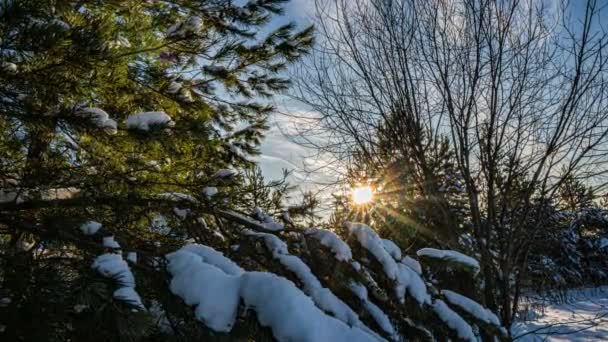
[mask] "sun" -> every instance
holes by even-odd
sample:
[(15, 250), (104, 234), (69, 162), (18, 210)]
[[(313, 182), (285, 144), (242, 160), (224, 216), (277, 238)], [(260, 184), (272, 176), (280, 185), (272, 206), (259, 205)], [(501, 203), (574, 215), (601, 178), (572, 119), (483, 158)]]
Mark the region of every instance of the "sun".
[(352, 196), (354, 203), (360, 205), (360, 204), (364, 204), (370, 202), (373, 198), (373, 191), (371, 187), (369, 186), (361, 186), (353, 189), (352, 194)]

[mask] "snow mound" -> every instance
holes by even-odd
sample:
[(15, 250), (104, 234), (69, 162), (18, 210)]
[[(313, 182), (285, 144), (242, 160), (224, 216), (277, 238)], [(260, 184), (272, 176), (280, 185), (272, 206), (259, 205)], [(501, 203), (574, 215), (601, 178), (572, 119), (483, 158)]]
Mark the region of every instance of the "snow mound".
[(442, 290), (441, 292), (449, 303), (459, 308), (468, 313), (479, 320), (484, 322), (495, 326), (500, 327), (501, 325), (499, 318), (492, 312), (475, 301), (465, 296), (459, 294), (455, 292), (448, 290)]
[(561, 342), (565, 341), (580, 342), (593, 342), (608, 341), (608, 330), (605, 323), (608, 316), (608, 285), (590, 288), (579, 288), (567, 290), (565, 294), (566, 302), (549, 300), (544, 296), (533, 295), (526, 298), (524, 302), (532, 307), (538, 307), (530, 312), (521, 312), (518, 319), (511, 327), (511, 332), (514, 339), (523, 342)]
[(127, 264), (119, 254), (107, 253), (97, 257), (92, 265), (92, 268), (105, 277), (114, 279), (120, 287), (113, 293), (113, 297), (117, 299), (128, 303), (141, 309), (145, 309), (143, 305), (140, 297), (135, 290), (135, 279)]
[(314, 228), (310, 228), (305, 231), (305, 234), (312, 237), (316, 239), (323, 245), (327, 247), (334, 253), (337, 260), (346, 262), (352, 260), (352, 253), (350, 247), (338, 236), (331, 231), (323, 229)]
[(373, 229), (366, 225), (361, 223), (353, 223), (348, 221), (344, 223), (345, 228), (350, 232), (350, 234), (355, 236), (360, 244), (372, 254), (383, 267), (384, 271), (389, 279), (397, 280), (398, 269), (397, 264), (384, 247), (384, 243)]
[(396, 260), (401, 260), (402, 257), (400, 248), (392, 241), (387, 239), (381, 239), (383, 244), (384, 249)]
[(351, 342), (364, 341), (376, 341), (376, 338), (357, 327), (350, 327), (341, 321), (327, 315), (313, 304), (311, 299), (304, 294), (289, 280), (270, 273), (262, 272), (245, 272), (239, 275), (232, 275), (225, 273), (219, 268), (205, 262), (202, 257), (183, 249), (167, 255), (168, 269), (172, 276), (170, 291), (184, 300), (187, 305), (196, 305), (195, 316), (213, 330), (225, 332), (230, 331), (234, 323), (241, 298), (246, 307), (256, 310), (256, 315), (261, 325), (270, 327), (275, 338), (280, 341), (347, 341)]
[(463, 340), (475, 342), (477, 340), (470, 325), (460, 316), (446, 305), (443, 301), (438, 299), (433, 304), (433, 310), (444, 323), (449, 327), (457, 332), (458, 337)]
[(126, 122), (129, 129), (136, 129), (140, 130), (147, 131), (153, 126), (158, 126), (173, 127), (175, 124), (169, 115), (163, 112), (141, 112), (128, 117)]
[(455, 251), (451, 250), (440, 250), (432, 248), (424, 248), (417, 251), (417, 255), (420, 257), (426, 257), (448, 261), (456, 263), (463, 265), (468, 268), (472, 269), (475, 274), (479, 273), (480, 267), (478, 261), (471, 257)]
[(80, 230), (86, 235), (94, 235), (102, 226), (102, 224), (98, 222), (94, 221), (89, 221), (84, 223), (80, 226)]

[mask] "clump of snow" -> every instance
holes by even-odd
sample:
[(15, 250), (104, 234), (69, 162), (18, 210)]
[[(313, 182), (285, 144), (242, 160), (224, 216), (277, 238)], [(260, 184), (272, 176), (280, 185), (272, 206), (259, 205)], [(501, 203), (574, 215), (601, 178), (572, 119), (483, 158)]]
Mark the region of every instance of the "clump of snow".
[(168, 255), (168, 270), (173, 276), (170, 285), (170, 289), (172, 293), (182, 298), (187, 305), (196, 306), (195, 313), (196, 317), (211, 329), (221, 332), (229, 332), (234, 324), (239, 302), (240, 276), (226, 274), (221, 269), (203, 261), (200, 256), (185, 250), (179, 250)]
[(0, 203), (5, 203), (14, 202), (17, 204), (23, 203), (27, 194), (26, 191), (22, 191), (22, 190), (15, 191), (4, 189), (0, 189)]
[(368, 313), (372, 316), (375, 321), (380, 327), (380, 328), (390, 336), (392, 340), (400, 340), (397, 335), (395, 329), (390, 320), (388, 316), (376, 305), (370, 301), (365, 301), (363, 304)]
[(103, 110), (99, 108), (79, 108), (76, 113), (81, 116), (90, 118), (95, 125), (100, 128), (104, 129), (108, 134), (117, 134), (117, 123), (112, 119), (110, 119), (108, 113)]
[(396, 261), (401, 260), (401, 250), (393, 241), (386, 239), (381, 239), (383, 244), (384, 249), (393, 257)]
[(129, 129), (136, 129), (140, 130), (147, 131), (153, 126), (173, 127), (175, 123), (167, 113), (161, 112), (141, 112), (128, 117), (126, 122)]
[(152, 160), (147, 162), (146, 161), (146, 165), (152, 169), (152, 170), (157, 171), (161, 171), (161, 166), (158, 161)]
[(289, 223), (291, 223), (293, 222), (291, 218), (290, 214), (288, 210), (283, 210), (281, 214), (281, 218), (285, 221)]
[(117, 241), (116, 242), (114, 236), (104, 236), (102, 242), (103, 247), (115, 249), (120, 249), (121, 247)]
[(117, 299), (128, 303), (141, 309), (145, 309), (143, 305), (140, 297), (135, 290), (135, 279), (127, 264), (119, 254), (107, 253), (97, 257), (92, 265), (92, 268), (105, 277), (114, 279), (120, 287), (113, 293), (113, 297)]
[(433, 310), (444, 323), (449, 327), (457, 332), (458, 337), (464, 340), (469, 341), (475, 342), (477, 340), (470, 325), (460, 316), (446, 305), (442, 300), (437, 299), (433, 304)]
[(154, 319), (156, 327), (158, 327), (162, 332), (167, 333), (172, 332), (172, 325), (168, 319), (165, 311), (161, 304), (157, 300), (152, 300), (148, 311)]
[(422, 274), (422, 269), (420, 263), (416, 260), (408, 256), (405, 256), (400, 262), (409, 267), (413, 270), (420, 275)]
[(409, 267), (402, 263), (398, 263), (398, 269), (397, 282), (395, 286), (395, 293), (402, 303), (407, 292), (421, 305), (424, 304), (429, 304), (431, 301), (430, 295), (428, 294), (426, 286), (419, 274)]
[(316, 305), (325, 311), (330, 313), (338, 319), (350, 325), (361, 325), (358, 317), (345, 303), (338, 298), (328, 289), (323, 287), (320, 282), (305, 263), (301, 259), (296, 256), (292, 255), (276, 254), (275, 257), (279, 262), (296, 275), (303, 285), (303, 291), (312, 298)]
[(442, 290), (441, 292), (449, 303), (453, 305), (458, 307), (469, 314), (483, 322), (499, 327), (501, 326), (499, 318), (492, 312), (489, 309), (485, 308), (475, 301), (465, 296), (459, 294), (455, 292), (448, 290)]
[[(420, 304), (430, 303), (430, 297), (427, 291), (426, 285), (417, 272), (402, 263), (397, 263), (385, 248), (385, 244), (375, 231), (365, 224), (357, 223), (345, 222), (345, 227), (356, 237), (360, 244), (370, 252), (381, 264), (387, 277), (395, 281), (395, 293), (401, 302), (403, 302), (407, 293), (414, 297), (416, 301)], [(393, 250), (394, 256), (397, 256), (397, 252)], [(390, 249), (393, 247), (388, 244)]]
[(243, 275), (243, 280), (241, 288), (241, 294), (246, 306), (255, 309), (260, 324), (264, 326), (270, 326), (273, 332), (273, 336), (279, 341), (348, 341), (352, 342), (363, 341), (378, 341), (373, 336), (356, 327), (351, 327), (340, 321), (326, 315), (314, 305), (310, 298), (306, 296), (291, 282), (273, 274), (262, 272), (248, 272)]
[(218, 189), (215, 187), (206, 187), (204, 188), (203, 188), (202, 192), (207, 198), (211, 198), (212, 197), (218, 193)]
[(186, 208), (187, 209), (182, 209), (177, 207), (173, 207), (172, 209), (174, 214), (180, 219), (182, 220), (186, 218), (190, 212), (190, 210)]
[(261, 210), (262, 209), (255, 207), (257, 208), (254, 208), (253, 216), (262, 223), (264, 230), (273, 231), (280, 231), (284, 229), (284, 225), (275, 221), (272, 217), (273, 216), (268, 215)]
[(471, 257), (455, 251), (451, 250), (440, 250), (432, 248), (424, 248), (417, 251), (417, 255), (420, 257), (426, 257), (448, 261), (460, 264), (470, 269), (472, 269), (475, 274), (479, 273), (480, 267), (478, 261)]
[(102, 224), (98, 222), (94, 221), (89, 221), (84, 223), (80, 226), (80, 230), (86, 235), (94, 235), (102, 226)]
[(328, 289), (324, 287), (306, 264), (298, 257), (288, 253), (287, 246), (284, 242), (274, 235), (265, 233), (258, 233), (252, 234), (248, 232), (247, 234), (264, 238), (267, 248), (280, 263), (296, 275), (303, 285), (303, 291), (312, 298), (314, 302), (318, 307), (351, 326), (357, 326), (366, 331), (372, 331), (360, 321), (358, 316), (350, 307), (337, 297)]
[(357, 282), (349, 282), (349, 288), (353, 294), (359, 298), (363, 304), (364, 307), (381, 329), (389, 335), (394, 340), (399, 340), (396, 331), (389, 318), (379, 307), (369, 300), (367, 290), (365, 286)]
[(226, 240), (223, 234), (220, 232), (216, 230), (212, 230), (212, 233), (222, 241), (225, 241)]
[(240, 275), (245, 271), (231, 260), (227, 258), (220, 252), (210, 247), (204, 245), (196, 244), (189, 244), (191, 245), (184, 246), (181, 250), (187, 251), (191, 253), (195, 254), (201, 257), (203, 262), (210, 264), (220, 269), (225, 273), (232, 275)]
[(89, 306), (84, 304), (75, 304), (73, 308), (76, 313), (78, 314), (89, 308)]
[(243, 234), (250, 236), (254, 236), (258, 237), (263, 238), (267, 249), (274, 255), (277, 254), (289, 254), (287, 244), (279, 238), (273, 234), (256, 232), (247, 229), (243, 230)]
[(165, 199), (175, 201), (185, 201), (193, 203), (198, 203), (198, 200), (191, 195), (177, 192), (166, 192), (168, 193), (163, 193), (159, 194), (159, 197)]
[(215, 178), (229, 178), (234, 176), (238, 173), (234, 170), (230, 169), (221, 169), (217, 171), (213, 174), (214, 179)]
[(123, 36), (122, 35), (118, 35), (114, 40), (110, 41), (107, 45), (107, 47), (111, 49), (126, 48), (130, 48), (131, 44), (129, 40)]
[(375, 341), (373, 336), (356, 327), (351, 327), (340, 321), (324, 314), (319, 308), (290, 281), (267, 272), (245, 272), (239, 275), (231, 275), (214, 266), (203, 261), (202, 257), (185, 250), (179, 250), (166, 256), (169, 261), (168, 271), (173, 275), (170, 286), (171, 291), (182, 298), (189, 305), (196, 305), (195, 316), (213, 330), (225, 332), (230, 331), (234, 323), (239, 303), (242, 298), (246, 307), (253, 309), (261, 325), (270, 327), (275, 338), (280, 341), (336, 341), (340, 340), (359, 341)]
[(174, 81), (172, 81), (169, 85), (167, 89), (167, 92), (171, 94), (174, 94), (179, 92), (182, 87), (182, 83)]
[(167, 37), (180, 37), (190, 33), (195, 33), (199, 32), (202, 24), (202, 18), (195, 16), (189, 16), (185, 21), (177, 23), (168, 28), (167, 33)]
[(137, 263), (137, 253), (135, 252), (128, 252), (127, 255), (126, 259), (131, 262), (133, 263)]
[(17, 65), (15, 63), (9, 62), (2, 62), (1, 66), (4, 71), (11, 73), (16, 73), (18, 69)]
[(64, 21), (56, 18), (52, 18), (49, 22), (49, 24), (50, 24), (65, 31), (70, 30), (71, 26), (67, 23)]
[(316, 239), (323, 245), (331, 249), (332, 252), (334, 253), (337, 260), (346, 262), (352, 260), (352, 253), (350, 247), (338, 236), (333, 232), (328, 230), (315, 228), (310, 228), (305, 231), (305, 234), (312, 237)]
[(366, 225), (361, 223), (353, 223), (348, 221), (344, 223), (345, 228), (350, 232), (350, 234), (355, 236), (360, 244), (372, 254), (383, 267), (384, 271), (389, 279), (395, 280), (397, 279), (398, 269), (397, 264), (384, 247), (384, 243), (373, 229)]
[(3, 297), (5, 298), (0, 298), (0, 307), (5, 307), (9, 305), (12, 301), (11, 298), (7, 297)]
[(368, 300), (368, 295), (367, 288), (362, 284), (354, 281), (350, 281), (348, 285), (348, 287), (355, 296), (362, 301), (364, 301)]

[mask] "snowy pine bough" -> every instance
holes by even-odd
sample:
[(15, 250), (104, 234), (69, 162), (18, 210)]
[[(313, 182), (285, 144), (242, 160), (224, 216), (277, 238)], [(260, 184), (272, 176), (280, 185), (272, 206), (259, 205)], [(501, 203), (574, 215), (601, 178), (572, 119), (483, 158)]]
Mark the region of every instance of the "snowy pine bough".
[[(267, 229), (266, 224), (274, 219), (258, 208), (251, 216), (224, 216), (239, 243), (228, 248), (188, 242), (161, 257), (138, 258), (136, 252), (123, 253), (114, 235), (101, 238), (101, 244), (108, 252), (95, 257), (92, 268), (101, 276), (111, 280), (114, 299), (139, 312), (155, 316), (158, 329), (171, 333), (169, 328), (186, 324), (185, 319), (168, 315), (178, 305), (204, 328), (217, 334), (232, 334), (246, 317), (268, 331), (270, 336), (278, 341), (391, 341), (447, 339), (473, 341), (494, 336), (500, 339), (506, 337), (506, 331), (495, 314), (469, 297), (427, 279), (428, 266), (407, 255), (391, 240), (383, 239), (370, 227), (362, 223), (344, 222), (344, 231), (336, 232), (320, 228), (273, 230)], [(136, 278), (131, 267), (147, 267), (155, 276), (166, 277), (170, 301), (155, 299), (158, 294), (146, 293), (147, 287), (136, 291)], [(93, 239), (102, 225), (94, 220), (81, 223), (80, 230), (89, 239)], [(454, 251), (443, 251), (432, 255), (461, 255), (448, 261), (470, 265), (472, 259)], [(189, 196), (172, 194), (166, 197), (180, 202)], [(428, 249), (421, 249), (417, 254), (428, 255)]]
[[(242, 218), (231, 222), (240, 242), (237, 248), (220, 249), (198, 243), (188, 243), (166, 254), (164, 258), (153, 257), (154, 272), (167, 275), (169, 284), (168, 290), (203, 327), (218, 334), (231, 334), (245, 317), (252, 317), (260, 326), (268, 329), (271, 336), (278, 341), (368, 341), (442, 340), (447, 339), (473, 341), (491, 336), (503, 338), (506, 332), (495, 314), (472, 299), (425, 279), (422, 265), (415, 258), (403, 254), (398, 245), (389, 240), (380, 238), (374, 230), (365, 224), (345, 222), (343, 235), (320, 228), (299, 229), (287, 231), (266, 229), (265, 222), (258, 221), (262, 213), (258, 208), (248, 222)], [(136, 289), (136, 281), (113, 236), (106, 236), (102, 245), (113, 252), (97, 256), (92, 267), (101, 275), (115, 282), (114, 298), (137, 310), (150, 310), (151, 314), (163, 316), (158, 322), (167, 330), (167, 326), (185, 324), (181, 319), (167, 320), (167, 310), (159, 300), (144, 301)], [(89, 221), (81, 225), (82, 234), (90, 235), (102, 226), (97, 222)], [(138, 261), (135, 253), (130, 251), (125, 259), (136, 266)], [(462, 257), (448, 260), (469, 265), (473, 259)], [(450, 255), (462, 255), (453, 251), (442, 251)], [(419, 254), (427, 255), (429, 250), (420, 250)], [(267, 222), (273, 218), (264, 214)], [(178, 200), (185, 196), (174, 196)]]

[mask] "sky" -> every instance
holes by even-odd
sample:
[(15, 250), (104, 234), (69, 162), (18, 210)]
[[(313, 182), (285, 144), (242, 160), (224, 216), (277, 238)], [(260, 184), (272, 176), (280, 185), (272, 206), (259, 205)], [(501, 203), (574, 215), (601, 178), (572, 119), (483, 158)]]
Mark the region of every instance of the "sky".
[[(292, 173), (288, 182), (299, 187), (292, 194), (295, 201), (299, 198), (299, 194), (304, 190), (311, 190), (317, 192), (324, 188), (318, 184), (335, 181), (335, 177), (324, 172), (307, 173), (304, 166), (318, 161), (312, 155), (316, 152), (292, 142), (285, 134), (293, 128), (294, 120), (279, 113), (291, 113), (304, 110), (303, 106), (285, 96), (278, 96), (273, 101), (279, 112), (270, 117), (269, 124), (270, 128), (260, 148), (262, 154), (256, 159), (267, 181), (281, 179), (285, 168)], [(275, 20), (274, 26), (289, 22), (295, 22), (299, 28), (303, 28), (311, 24), (314, 13), (314, 0), (291, 0), (286, 6), (284, 16)], [(319, 195), (325, 198), (329, 197), (330, 193), (323, 191)]]
[[(270, 118), (269, 123), (270, 128), (261, 146), (261, 155), (257, 159), (264, 176), (269, 180), (281, 179), (283, 174), (282, 170), (286, 169), (293, 172), (289, 180), (291, 184), (296, 185), (302, 190), (312, 190), (319, 193), (322, 199), (330, 198), (331, 191), (321, 189), (327, 189), (318, 184), (329, 183), (335, 181), (336, 176), (329, 173), (326, 168), (311, 174), (304, 172), (305, 166), (315, 163), (323, 163), (311, 156), (316, 152), (290, 141), (283, 133), (293, 128), (294, 120), (277, 112)], [(289, 22), (294, 22), (301, 28), (312, 24), (315, 11), (315, 0), (291, 0), (285, 6), (285, 15), (275, 20), (272, 24), (277, 26)], [(284, 96), (274, 98), (274, 103), (280, 113), (295, 113), (307, 110), (296, 101)], [(583, 14), (585, 1), (577, 0), (568, 4), (572, 7), (574, 16), (579, 17)], [(554, 8), (557, 0), (533, 0), (550, 8)], [(608, 5), (601, 8), (602, 16), (608, 15)], [(606, 29), (605, 24), (600, 21), (599, 25)], [(296, 201), (298, 197), (297, 191), (293, 194)]]

